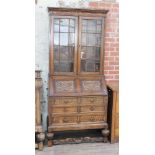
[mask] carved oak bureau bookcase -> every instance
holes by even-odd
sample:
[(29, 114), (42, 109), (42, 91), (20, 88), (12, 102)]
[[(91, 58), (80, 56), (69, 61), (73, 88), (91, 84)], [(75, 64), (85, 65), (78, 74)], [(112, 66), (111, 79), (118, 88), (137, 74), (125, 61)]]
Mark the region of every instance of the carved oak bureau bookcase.
[(54, 133), (58, 131), (73, 130), (96, 129), (101, 129), (102, 133), (104, 137), (105, 142), (109, 133), (107, 121), (107, 114), (108, 94), (105, 82), (103, 69), (104, 47), (104, 37), (105, 17), (108, 10), (89, 10), (85, 9), (53, 8), (49, 8), (50, 26), (50, 62), (49, 87), (48, 110), (49, 119), (48, 122), (48, 132), (47, 136), (48, 140), (48, 145), (51, 146)]

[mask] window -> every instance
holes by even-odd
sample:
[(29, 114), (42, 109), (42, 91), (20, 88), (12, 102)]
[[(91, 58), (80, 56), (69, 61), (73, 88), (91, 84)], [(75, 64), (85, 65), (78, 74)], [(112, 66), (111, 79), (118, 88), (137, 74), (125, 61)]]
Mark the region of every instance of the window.
[(104, 29), (104, 15), (100, 16), (92, 14), (79, 14), (69, 13), (65, 14), (61, 13), (57, 13), (52, 16), (51, 21), (51, 71), (52, 75), (63, 75), (68, 74), (72, 75), (83, 74), (102, 74), (103, 54)]

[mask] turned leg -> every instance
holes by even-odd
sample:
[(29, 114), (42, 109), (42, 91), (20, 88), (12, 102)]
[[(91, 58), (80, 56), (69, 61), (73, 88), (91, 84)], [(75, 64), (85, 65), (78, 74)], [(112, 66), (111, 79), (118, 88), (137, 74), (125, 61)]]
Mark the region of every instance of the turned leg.
[(103, 140), (104, 143), (107, 143), (108, 142), (108, 138), (110, 131), (109, 133), (108, 126), (102, 130)]
[(48, 145), (48, 147), (52, 147), (53, 143), (53, 140), (52, 142), (54, 135), (54, 133), (47, 133)]
[(43, 142), (45, 139), (45, 134), (43, 133), (38, 133), (36, 136), (38, 145), (38, 149), (42, 151), (43, 149)]

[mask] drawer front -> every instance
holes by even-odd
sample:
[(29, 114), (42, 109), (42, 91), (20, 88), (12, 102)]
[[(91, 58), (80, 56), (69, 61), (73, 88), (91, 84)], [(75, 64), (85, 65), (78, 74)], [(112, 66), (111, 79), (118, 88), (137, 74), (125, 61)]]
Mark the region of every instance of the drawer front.
[(77, 98), (75, 97), (76, 98), (72, 97), (61, 97), (59, 98), (54, 98), (49, 100), (49, 102), (53, 104), (54, 105), (61, 105), (59, 106), (63, 105), (66, 106), (64, 105), (73, 106), (77, 105)]
[(88, 106), (81, 106), (80, 108), (80, 112), (105, 112), (106, 111), (106, 107), (104, 106), (100, 106), (90, 105)]
[(56, 116), (51, 118), (52, 122), (50, 123), (55, 124), (60, 124), (73, 123), (77, 123), (77, 116)]
[(62, 113), (60, 114), (65, 113), (77, 113), (77, 107), (73, 106), (74, 107), (54, 107), (53, 105), (51, 112), (52, 110), (53, 115), (55, 113)]
[(83, 115), (79, 116), (79, 120), (81, 123), (84, 122), (95, 122), (93, 123), (98, 122), (102, 122), (106, 121), (106, 118), (104, 114), (99, 114), (101, 115), (97, 114), (99, 115)]
[(94, 105), (98, 104), (102, 104), (106, 101), (104, 101), (104, 97), (102, 96), (93, 96), (89, 97), (81, 97), (80, 99), (80, 103), (85, 105), (86, 104), (96, 104)]

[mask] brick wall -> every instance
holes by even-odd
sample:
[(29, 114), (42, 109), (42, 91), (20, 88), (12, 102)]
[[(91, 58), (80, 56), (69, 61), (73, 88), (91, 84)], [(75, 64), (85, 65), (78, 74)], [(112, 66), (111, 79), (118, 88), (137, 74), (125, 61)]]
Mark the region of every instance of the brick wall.
[(105, 9), (109, 10), (108, 14), (107, 15), (106, 21), (105, 36), (105, 50), (104, 65), (103, 67), (106, 81), (109, 82), (119, 81), (119, 7), (118, 3), (114, 3), (96, 2), (90, 2), (89, 4), (90, 8), (101, 9)]
[(107, 9), (110, 11), (107, 15), (106, 22), (105, 45), (105, 62), (103, 67), (105, 75), (106, 81), (108, 83), (112, 81), (118, 81), (119, 76), (118, 71), (119, 73), (119, 60), (118, 53), (119, 49), (118, 44), (119, 39), (118, 32), (118, 3), (114, 2), (117, 0), (37, 0), (36, 6), (35, 9), (36, 16), (35, 20), (35, 41), (35, 63), (42, 71), (43, 87), (42, 104), (42, 108), (43, 124), (45, 131), (47, 127), (46, 122), (46, 121), (48, 113), (47, 111), (48, 101), (47, 95), (48, 97), (48, 84), (49, 62), (49, 18), (47, 10), (47, 7), (63, 7), (80, 8), (84, 8), (103, 9)]

